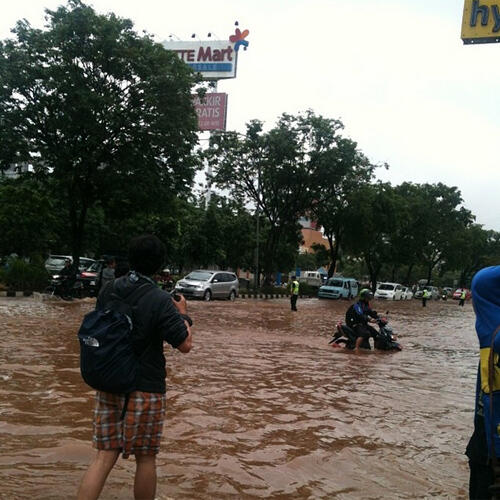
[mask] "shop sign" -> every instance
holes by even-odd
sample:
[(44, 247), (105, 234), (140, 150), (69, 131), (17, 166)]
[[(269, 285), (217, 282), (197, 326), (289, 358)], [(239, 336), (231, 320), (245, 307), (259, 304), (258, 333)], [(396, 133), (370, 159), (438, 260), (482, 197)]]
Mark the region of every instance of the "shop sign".
[(174, 52), (187, 64), (196, 72), (201, 74), (204, 80), (215, 80), (232, 78), (236, 78), (237, 58), (240, 47), (247, 48), (249, 44), (245, 39), (249, 33), (248, 30), (241, 31), (237, 28), (234, 34), (230, 36), (228, 40), (188, 41), (167, 41), (163, 43), (165, 48)]
[(210, 93), (201, 98), (195, 94), (193, 97), (194, 106), (198, 117), (198, 127), (200, 131), (226, 130), (227, 102), (227, 93)]
[(465, 0), (462, 24), (462, 29), (461, 38), (465, 44), (486, 43), (493, 43), (500, 42), (500, 0)]

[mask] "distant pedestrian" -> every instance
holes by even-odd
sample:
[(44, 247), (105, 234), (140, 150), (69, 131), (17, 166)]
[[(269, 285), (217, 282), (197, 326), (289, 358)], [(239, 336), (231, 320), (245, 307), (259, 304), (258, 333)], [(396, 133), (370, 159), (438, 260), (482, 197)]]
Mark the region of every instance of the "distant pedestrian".
[(426, 307), (427, 300), (429, 299), (431, 295), (430, 292), (426, 289), (423, 290), (422, 299), (422, 306), (425, 307)]
[(100, 290), (102, 290), (107, 283), (114, 280), (115, 278), (115, 266), (116, 264), (114, 258), (109, 258), (106, 260), (106, 264), (105, 266), (102, 270), (100, 284)]
[(293, 311), (297, 311), (297, 307), (296, 306), (299, 293), (299, 283), (297, 280), (295, 274), (293, 277), (292, 275), (292, 280), (290, 286), (290, 296), (291, 310)]
[(466, 292), (462, 287), (459, 301), (459, 306), (463, 307), (465, 303), (466, 297)]

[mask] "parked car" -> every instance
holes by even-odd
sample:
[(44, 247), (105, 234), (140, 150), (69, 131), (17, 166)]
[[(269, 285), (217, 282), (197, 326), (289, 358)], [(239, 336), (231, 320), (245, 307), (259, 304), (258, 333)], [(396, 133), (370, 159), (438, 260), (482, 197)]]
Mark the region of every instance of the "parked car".
[(396, 300), (402, 300), (402, 294), (403, 286), (398, 283), (385, 282), (387, 283), (382, 283), (378, 284), (377, 288), (373, 297), (377, 299)]
[(423, 290), (426, 289), (430, 292), (431, 296), (429, 298), (434, 300), (438, 300), (440, 297), (440, 292), (438, 288), (434, 286), (426, 285), (424, 286), (419, 288), (415, 293), (413, 298), (417, 299), (421, 299), (423, 294)]
[[(125, 274), (128, 270), (129, 266), (127, 257), (119, 256), (104, 255), (101, 259), (95, 261), (86, 269), (77, 276), (77, 280), (79, 280), (83, 283), (84, 293), (87, 296), (97, 296), (101, 287), (102, 270), (105, 266), (107, 261), (112, 258), (115, 262), (115, 274), (117, 277)], [(159, 274), (162, 275), (166, 272), (168, 273), (168, 269), (165, 269)], [(165, 289), (169, 287), (163, 286), (161, 287)]]
[(358, 282), (354, 278), (332, 277), (327, 280), (326, 284), (320, 287), (318, 291), (318, 298), (328, 298), (335, 299), (344, 298), (349, 299), (358, 295)]
[[(49, 255), (45, 262), (45, 267), (48, 272), (53, 275), (58, 273), (64, 268), (65, 260), (69, 259), (73, 260), (71, 255)], [(79, 272), (82, 272), (95, 262), (96, 260), (84, 257), (80, 257), (79, 268)]]
[(411, 300), (413, 297), (413, 293), (410, 287), (403, 287), (402, 296), (402, 300)]
[(100, 272), (104, 264), (104, 260), (97, 260), (92, 264), (85, 270), (80, 273), (77, 279), (81, 281), (83, 285), (84, 293), (86, 296), (97, 297), (100, 286), (99, 288), (99, 280)]
[(175, 284), (175, 291), (182, 294), (187, 298), (201, 298), (208, 301), (214, 298), (223, 298), (231, 300), (235, 300), (238, 294), (239, 284), (238, 278), (234, 273), (226, 271), (202, 270), (194, 270)]
[(456, 289), (452, 296), (453, 299), (458, 300), (460, 299), (462, 292), (462, 290), (465, 290), (466, 294), (466, 300), (467, 300), (471, 298), (471, 292), (469, 289), (465, 288), (458, 288), (460, 289)]

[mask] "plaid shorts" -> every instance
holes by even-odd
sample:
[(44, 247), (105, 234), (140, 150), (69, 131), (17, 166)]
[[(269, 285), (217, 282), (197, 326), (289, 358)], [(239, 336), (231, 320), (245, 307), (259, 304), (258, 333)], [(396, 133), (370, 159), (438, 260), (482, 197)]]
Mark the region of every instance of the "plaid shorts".
[(120, 450), (126, 459), (130, 454), (139, 455), (156, 455), (159, 451), (166, 405), (166, 395), (161, 393), (150, 393), (138, 391), (131, 392), (124, 419), (120, 420), (121, 415), (125, 400), (125, 395), (96, 391), (96, 404), (94, 412), (94, 424), (93, 445), (99, 450)]

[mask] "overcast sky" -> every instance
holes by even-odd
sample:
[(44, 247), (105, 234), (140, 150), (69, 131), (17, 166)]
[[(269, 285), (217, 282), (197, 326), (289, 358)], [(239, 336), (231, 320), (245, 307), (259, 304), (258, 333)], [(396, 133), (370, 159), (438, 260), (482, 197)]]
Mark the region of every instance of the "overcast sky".
[[(388, 162), (389, 171), (379, 170), (378, 177), (395, 185), (404, 181), (442, 183), (459, 187), (465, 204), (487, 229), (500, 230), (500, 213), (497, 203), (500, 180), (499, 156), (500, 120), (499, 106), (500, 102), (500, 44), (464, 46), (460, 38), (463, 0), (189, 0), (177, 1), (155, 0), (94, 0), (88, 2), (102, 13), (111, 11), (133, 20), (138, 30), (146, 30), (162, 42), (171, 35), (188, 40), (193, 32), (203, 40), (209, 31), (224, 40), (234, 33), (234, 22), (238, 20), (240, 29), (249, 29), (249, 49), (239, 54), (237, 79), (220, 82), (218, 90), (229, 93), (228, 129), (243, 131), (246, 122), (257, 117), (271, 127), (281, 112), (295, 113), (310, 108), (326, 117), (339, 118), (346, 124), (345, 134), (357, 141), (360, 149), (374, 162)], [(5, 39), (18, 19), (25, 18), (38, 28), (43, 25), (44, 8), (55, 8), (62, 0), (21, 0), (0, 3), (0, 37)]]

